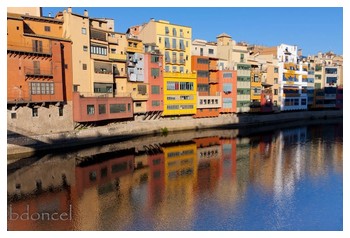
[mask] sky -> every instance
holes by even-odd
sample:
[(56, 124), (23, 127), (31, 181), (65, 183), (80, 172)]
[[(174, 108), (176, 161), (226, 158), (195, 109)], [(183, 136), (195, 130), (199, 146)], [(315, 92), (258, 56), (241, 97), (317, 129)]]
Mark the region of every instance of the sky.
[[(283, 43), (297, 46), (303, 50), (303, 55), (317, 54), (319, 51), (323, 52), (332, 51), (337, 54), (343, 54), (343, 8), (339, 7), (224, 7), (114, 7), (73, 7), (73, 13), (83, 14), (84, 9), (88, 10), (90, 17), (97, 18), (112, 18), (115, 22), (115, 31), (125, 33), (128, 27), (148, 22), (152, 17), (156, 20), (167, 20), (171, 23), (188, 26), (192, 27), (192, 39), (201, 39), (209, 41), (216, 41), (216, 36), (224, 32), (228, 34), (236, 41), (245, 41), (251, 44), (271, 46), (276, 46)], [(47, 17), (50, 12), (52, 17), (58, 12), (68, 8), (67, 7), (43, 7), (43, 15)]]

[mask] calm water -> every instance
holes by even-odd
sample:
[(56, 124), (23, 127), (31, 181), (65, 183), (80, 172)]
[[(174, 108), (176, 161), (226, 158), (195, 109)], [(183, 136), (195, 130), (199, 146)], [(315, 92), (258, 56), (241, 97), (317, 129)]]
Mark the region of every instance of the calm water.
[(133, 141), (86, 148), (64, 154), (45, 155), (24, 159), (8, 166), (8, 230), (210, 230), (343, 230), (343, 128), (341, 120), (339, 123), (293, 127), (246, 136), (242, 131), (232, 130), (223, 130), (187, 133), (157, 137), (140, 138)]

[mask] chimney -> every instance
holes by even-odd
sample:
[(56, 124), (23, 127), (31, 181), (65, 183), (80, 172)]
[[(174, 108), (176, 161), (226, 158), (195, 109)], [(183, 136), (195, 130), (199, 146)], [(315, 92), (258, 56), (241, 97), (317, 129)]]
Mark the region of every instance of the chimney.
[(68, 13), (72, 13), (72, 7), (68, 7)]
[(88, 12), (85, 8), (84, 12), (84, 16), (87, 17), (88, 17)]

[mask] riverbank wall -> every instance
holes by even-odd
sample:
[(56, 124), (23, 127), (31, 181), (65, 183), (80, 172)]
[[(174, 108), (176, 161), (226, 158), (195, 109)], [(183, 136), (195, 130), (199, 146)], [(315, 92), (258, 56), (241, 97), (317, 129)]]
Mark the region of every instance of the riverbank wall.
[(252, 128), (263, 125), (272, 125), (296, 121), (323, 120), (343, 117), (343, 110), (328, 111), (309, 111), (287, 112), (261, 115), (243, 114), (229, 114), (214, 118), (202, 118), (194, 119), (187, 117), (174, 119), (170, 118), (158, 120), (138, 121), (133, 121), (111, 124), (104, 126), (64, 132), (65, 133), (56, 133), (37, 135), (32, 135), (16, 134), (16, 136), (8, 137), (7, 142), (7, 154), (8, 160), (20, 156), (30, 156), (41, 151), (64, 150), (72, 147), (113, 142), (123, 141), (142, 136), (149, 135), (167, 135), (179, 131), (195, 131), (215, 128), (219, 129)]

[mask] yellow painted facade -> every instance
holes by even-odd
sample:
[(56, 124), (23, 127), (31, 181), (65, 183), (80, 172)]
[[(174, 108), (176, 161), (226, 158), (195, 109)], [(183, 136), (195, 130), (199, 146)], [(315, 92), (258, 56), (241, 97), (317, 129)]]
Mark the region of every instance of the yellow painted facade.
[(195, 143), (191, 144), (187, 144), (167, 147), (162, 147), (164, 155), (165, 167), (165, 185), (170, 187), (178, 185), (193, 185), (197, 177), (198, 164), (197, 159), (197, 148)]
[(196, 114), (197, 90), (197, 77), (196, 73), (184, 74), (186, 73), (172, 73), (168, 72), (163, 74), (164, 80), (164, 107), (163, 116), (189, 115)]
[(167, 21), (160, 20), (158, 21), (152, 20), (146, 24), (140, 32), (139, 37), (145, 43), (156, 43), (159, 49), (164, 56), (163, 59), (163, 63), (165, 71), (172, 72), (180, 72), (191, 73), (191, 54), (192, 28), (185, 26), (173, 24)]

